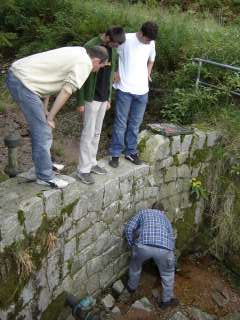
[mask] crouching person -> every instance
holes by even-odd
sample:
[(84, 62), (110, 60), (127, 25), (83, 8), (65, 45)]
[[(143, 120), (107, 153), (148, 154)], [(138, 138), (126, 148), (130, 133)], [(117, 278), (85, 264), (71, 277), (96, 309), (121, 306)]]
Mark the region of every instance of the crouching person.
[(142, 269), (142, 264), (146, 261), (152, 258), (156, 264), (160, 273), (162, 288), (162, 298), (160, 304), (160, 308), (165, 308), (178, 305), (178, 299), (174, 298), (175, 261), (174, 251), (175, 243), (175, 239), (173, 229), (171, 224), (164, 212), (162, 205), (155, 204), (154, 207), (159, 209), (142, 209), (132, 218), (128, 222), (124, 230), (127, 241), (131, 249), (131, 256), (129, 268), (129, 277), (126, 290), (130, 293), (135, 292), (138, 286)]

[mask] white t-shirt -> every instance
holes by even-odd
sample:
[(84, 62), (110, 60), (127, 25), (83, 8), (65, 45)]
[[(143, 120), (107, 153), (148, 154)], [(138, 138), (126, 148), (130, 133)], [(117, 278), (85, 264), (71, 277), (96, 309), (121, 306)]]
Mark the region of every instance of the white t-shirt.
[(57, 93), (64, 87), (69, 84), (71, 88), (80, 89), (90, 73), (92, 69), (92, 62), (86, 51), (86, 49), (82, 47), (64, 47), (57, 49), (48, 51), (32, 55), (22, 59), (18, 60), (12, 64), (11, 69), (16, 77), (30, 90), (42, 97)]
[(151, 40), (150, 44), (144, 44), (138, 40), (136, 33), (127, 33), (126, 36), (126, 41), (122, 45), (118, 47), (119, 61), (119, 66), (120, 82), (114, 82), (114, 88), (126, 92), (133, 94), (141, 95), (145, 94), (149, 91), (148, 76), (148, 72), (147, 65), (148, 61), (154, 62), (156, 54), (155, 47), (155, 42)]

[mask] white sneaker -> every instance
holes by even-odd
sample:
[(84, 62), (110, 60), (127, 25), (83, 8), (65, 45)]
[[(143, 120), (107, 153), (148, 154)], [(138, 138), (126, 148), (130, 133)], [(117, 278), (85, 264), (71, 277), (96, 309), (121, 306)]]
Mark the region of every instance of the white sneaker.
[(64, 169), (64, 165), (63, 164), (59, 164), (54, 162), (52, 164), (53, 170), (62, 171)]
[(54, 178), (48, 181), (44, 181), (39, 179), (36, 180), (36, 183), (40, 185), (51, 186), (49, 187), (61, 189), (66, 187), (69, 183), (68, 181), (58, 178), (54, 177)]
[(36, 181), (37, 177), (36, 176), (35, 167), (30, 168), (27, 172), (23, 172), (19, 174), (18, 173), (18, 177), (23, 178), (30, 182), (35, 181)]

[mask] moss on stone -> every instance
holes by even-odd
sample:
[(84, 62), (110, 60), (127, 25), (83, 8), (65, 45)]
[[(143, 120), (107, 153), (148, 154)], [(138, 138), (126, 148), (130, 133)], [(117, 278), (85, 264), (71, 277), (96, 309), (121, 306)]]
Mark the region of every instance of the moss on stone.
[(176, 248), (182, 252), (186, 252), (187, 248), (192, 241), (196, 231), (195, 216), (196, 204), (194, 203), (191, 208), (186, 209), (183, 218), (178, 220), (174, 223), (174, 227), (177, 231), (177, 233)]
[(71, 213), (72, 213), (73, 209), (78, 202), (79, 200), (79, 198), (77, 199), (71, 203), (61, 210), (61, 215), (67, 214), (69, 217)]
[(1, 171), (0, 172), (0, 183), (5, 181), (9, 179), (9, 178), (6, 174)]
[(189, 166), (194, 167), (198, 166), (200, 163), (205, 162), (208, 156), (209, 156), (209, 151), (211, 151), (207, 148), (203, 148), (205, 149), (197, 150), (195, 151), (192, 157), (189, 157), (186, 162)]
[(20, 225), (23, 226), (26, 218), (25, 217), (24, 211), (23, 210), (19, 210), (18, 213), (18, 220)]
[(173, 155), (173, 166), (179, 167), (178, 166), (180, 165), (178, 157), (178, 154), (174, 154), (176, 155)]
[(138, 145), (138, 149), (141, 155), (142, 152), (143, 153), (146, 147), (146, 143), (148, 139), (149, 138), (142, 138), (139, 144)]
[(42, 315), (41, 320), (57, 320), (62, 312), (65, 306), (65, 302), (67, 294), (68, 293), (64, 292), (60, 295), (50, 304), (49, 305)]

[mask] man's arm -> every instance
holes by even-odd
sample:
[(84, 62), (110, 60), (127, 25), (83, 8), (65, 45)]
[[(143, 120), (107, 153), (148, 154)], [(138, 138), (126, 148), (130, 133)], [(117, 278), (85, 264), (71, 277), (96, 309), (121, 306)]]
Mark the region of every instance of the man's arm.
[(130, 220), (125, 227), (125, 235), (129, 246), (132, 247), (134, 244), (133, 238), (134, 232), (139, 226), (141, 217), (141, 213), (138, 213), (131, 219)]
[(50, 96), (46, 96), (43, 100), (44, 110), (45, 115), (47, 116), (48, 114), (48, 108)]
[(47, 121), (49, 126), (53, 128), (55, 128), (54, 118), (58, 112), (68, 100), (72, 94), (64, 89), (63, 87), (57, 96), (49, 113), (48, 112)]
[(154, 64), (154, 61), (150, 61), (149, 59), (147, 66), (148, 72), (148, 78), (150, 82), (152, 81), (151, 76), (152, 69)]

